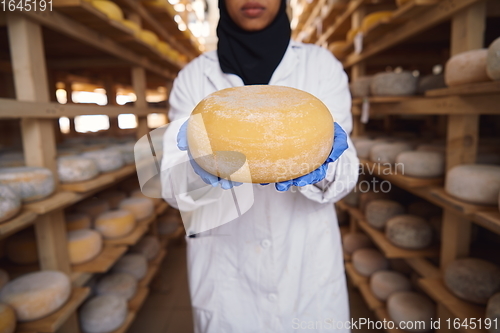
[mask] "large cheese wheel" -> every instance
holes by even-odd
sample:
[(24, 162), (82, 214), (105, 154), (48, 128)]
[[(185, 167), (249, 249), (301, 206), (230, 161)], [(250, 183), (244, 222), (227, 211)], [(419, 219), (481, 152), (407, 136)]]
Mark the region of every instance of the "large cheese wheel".
[(417, 91), (417, 84), (418, 80), (410, 71), (404, 71), (399, 73), (380, 73), (375, 75), (371, 83), (371, 94), (374, 96), (397, 96), (414, 95)]
[(431, 245), (433, 238), (432, 227), (421, 217), (410, 215), (399, 215), (388, 220), (386, 224), (386, 236), (391, 243), (402, 248), (416, 250), (425, 248)]
[(121, 273), (127, 273), (132, 275), (138, 280), (142, 279), (146, 274), (148, 268), (147, 259), (141, 254), (127, 254), (118, 260), (112, 268), (112, 272)]
[(154, 259), (158, 254), (161, 248), (160, 242), (159, 241), (156, 237), (152, 236), (145, 236), (136, 244), (131, 248), (131, 252), (136, 253), (142, 254), (149, 261)]
[(398, 142), (399, 143), (383, 143), (377, 144), (372, 147), (370, 151), (370, 160), (377, 163), (387, 163), (394, 164), (398, 155), (403, 152), (412, 150), (411, 144)]
[(430, 75), (424, 76), (419, 79), (418, 84), (417, 93), (420, 94), (425, 94), (426, 91), (431, 90), (437, 89), (446, 88), (446, 84), (444, 78), (444, 74), (442, 74), (436, 75), (432, 74)]
[[(268, 183), (289, 180), (312, 172), (324, 163), (331, 152), (334, 130), (334, 121), (327, 107), (318, 99), (309, 93), (289, 87), (251, 85), (225, 89), (216, 92), (203, 99), (195, 108), (189, 121), (187, 137), (191, 154), (202, 168), (212, 174), (239, 182)], [(247, 161), (252, 179), (248, 178), (247, 168), (240, 168)]]
[(497, 204), (498, 196), (500, 192), (500, 166), (486, 165), (460, 165), (454, 167), (447, 172), (445, 185), (445, 189), (447, 193), (459, 199), (469, 202), (477, 204), (493, 205)]
[(379, 11), (366, 15), (363, 19), (361, 25), (361, 31), (366, 32), (372, 27), (379, 23), (380, 22), (386, 21), (392, 17), (393, 12), (391, 11)]
[(383, 143), (381, 142), (383, 141), (379, 140), (363, 139), (365, 140), (359, 140), (355, 142), (354, 143), (355, 149), (356, 147), (357, 156), (362, 159), (369, 159), (370, 157), (370, 151), (372, 147), (378, 144)]
[(75, 207), (78, 212), (86, 214), (90, 216), (92, 220), (94, 220), (101, 214), (109, 210), (109, 206), (107, 202), (107, 201), (100, 200), (96, 199), (92, 199), (81, 202), (75, 206), (77, 207)]
[(362, 248), (355, 251), (352, 255), (352, 262), (354, 267), (358, 273), (364, 276), (370, 276), (374, 273), (378, 271), (387, 269), (389, 265), (388, 260), (384, 256), (384, 255), (377, 250), (368, 248)]
[(88, 229), (82, 229), (68, 232), (68, 245), (69, 257), (71, 264), (80, 264), (88, 261), (93, 259), (101, 252), (103, 243), (102, 240), (102, 236), (96, 231)]
[(372, 76), (366, 76), (364, 77), (360, 77), (355, 80), (351, 82), (349, 86), (352, 97), (356, 97), (360, 98), (369, 96), (370, 94), (370, 85), (372, 80)]
[(419, 216), (427, 220), (434, 216), (441, 215), (442, 212), (441, 208), (426, 201), (417, 201), (410, 203), (408, 206), (408, 214), (413, 215)]
[(386, 301), (389, 297), (389, 296), (395, 292), (406, 291), (411, 291), (411, 283), (409, 279), (404, 275), (400, 273), (386, 270), (381, 270), (383, 271), (378, 271), (373, 274), (370, 279), (370, 287), (373, 293), (378, 299), (382, 301)]
[(405, 213), (405, 209), (402, 205), (395, 201), (389, 200), (375, 200), (368, 203), (366, 207), (366, 220), (368, 224), (375, 228), (379, 229), (383, 229), (389, 219), (395, 216), (400, 215)]
[(104, 333), (111, 332), (119, 328), (124, 323), (127, 316), (127, 302), (125, 298), (113, 295), (101, 295), (103, 296), (98, 296), (91, 299), (83, 305), (80, 311), (79, 316), (81, 327), (84, 333)]
[(134, 228), (136, 224), (135, 217), (130, 211), (126, 210), (115, 210), (102, 213), (96, 219), (94, 223), (95, 229), (101, 233), (104, 238), (109, 239), (118, 238), (123, 237), (129, 234)]
[(137, 289), (138, 282), (131, 274), (125, 273), (113, 273), (106, 275), (100, 279), (96, 286), (96, 291), (97, 295), (113, 295), (122, 297), (129, 301), (135, 294)]
[(493, 80), (500, 80), (500, 37), (499, 37), (489, 46), (487, 56), (487, 68), (486, 66), (488, 76)]
[(80, 213), (73, 213), (65, 216), (66, 225), (66, 229), (67, 231), (71, 231), (83, 229), (90, 229), (92, 226), (92, 222), (90, 216), (86, 214)]
[(150, 217), (154, 211), (154, 205), (152, 200), (148, 198), (139, 198), (129, 198), (121, 201), (119, 206), (121, 210), (126, 210), (132, 213), (137, 221), (143, 220)]
[(104, 173), (116, 170), (123, 167), (124, 163), (121, 152), (117, 150), (109, 149), (99, 150), (87, 152), (81, 155), (84, 157), (93, 159), (96, 163), (100, 171)]
[(42, 318), (58, 310), (68, 299), (71, 293), (71, 283), (68, 277), (64, 273), (56, 271), (48, 271), (30, 273), (17, 278), (8, 283), (0, 292), (0, 302), (10, 305), (16, 313), (18, 321), (30, 321)]
[(471, 258), (462, 258), (454, 261), (447, 266), (445, 270), (444, 279), (446, 286), (458, 297), (468, 301), (480, 304), (486, 304), (489, 298), (496, 292), (500, 290), (500, 267), (484, 260)]
[(99, 199), (107, 201), (110, 209), (117, 209), (119, 206), (120, 202), (126, 198), (127, 197), (125, 192), (120, 191), (116, 190), (111, 190), (107, 191), (104, 191), (97, 195)]
[(406, 151), (399, 154), (396, 158), (396, 170), (401, 174), (406, 176), (422, 178), (434, 178), (444, 175), (445, 167), (445, 157), (443, 153), (436, 152), (416, 151)]
[(416, 332), (426, 332), (431, 330), (431, 320), (435, 317), (436, 307), (427, 297), (417, 293), (409, 291), (394, 292), (389, 298), (387, 302), (387, 310), (391, 319), (394, 321), (397, 326), (404, 322), (405, 331)]
[(389, 200), (390, 198), (389, 194), (380, 191), (376, 192), (371, 191), (367, 192), (364, 192), (360, 193), (359, 198), (359, 206), (360, 210), (364, 213), (366, 210), (367, 205), (372, 201), (377, 200)]
[(445, 81), (448, 86), (456, 86), (473, 83), (489, 81), (490, 79), (487, 74), (486, 69), (486, 62), (488, 50), (486, 49), (480, 49), (478, 50), (472, 50), (458, 54), (450, 58), (446, 64), (445, 69)]
[(26, 229), (11, 236), (6, 240), (5, 247), (6, 255), (9, 260), (14, 263), (24, 265), (35, 264), (38, 260), (38, 251), (37, 247), (35, 234), (33, 229)]
[(86, 158), (75, 156), (70, 156), (66, 157), (62, 157), (58, 158), (58, 172), (59, 180), (64, 183), (69, 183), (85, 181), (91, 179), (95, 177), (99, 174), (99, 170), (94, 160), (90, 158)]
[(52, 173), (49, 169), (36, 167), (19, 167), (17, 168), (4, 168), (0, 169), (0, 184), (6, 184), (10, 186), (15, 193), (19, 195), (24, 202), (28, 202), (42, 199), (52, 194), (55, 188), (54, 179)]
[[(496, 323), (500, 322), (500, 293), (497, 293), (489, 299), (487, 306), (486, 313), (486, 318), (489, 318), (492, 322), (493, 323), (497, 322)], [(490, 333), (500, 333), (500, 325), (496, 324), (497, 325), (491, 325), (491, 327), (489, 330)]]
[(114, 20), (121, 21), (123, 20), (123, 13), (119, 6), (114, 3), (115, 2), (104, 0), (91, 0), (91, 4), (100, 11), (106, 14), (109, 18)]
[(354, 252), (359, 249), (372, 247), (374, 245), (369, 237), (362, 233), (348, 233), (344, 235), (342, 239), (344, 252), (348, 254), (352, 254)]
[(158, 44), (159, 40), (158, 36), (153, 32), (148, 30), (147, 30), (144, 29), (139, 32), (139, 38), (146, 43), (154, 47)]
[(0, 288), (1, 290), (3, 286), (9, 282), (9, 276), (7, 272), (5, 271), (6, 270), (0, 269)]
[(173, 233), (177, 230), (178, 227), (182, 225), (182, 219), (178, 216), (166, 214), (165, 214), (157, 218), (158, 231), (160, 235), (169, 235)]
[(7, 185), (0, 185), (0, 223), (8, 220), (14, 217), (19, 211), (21, 207), (21, 199), (19, 195)]
[(14, 310), (9, 305), (0, 303), (0, 333), (14, 333), (16, 326), (16, 316)]

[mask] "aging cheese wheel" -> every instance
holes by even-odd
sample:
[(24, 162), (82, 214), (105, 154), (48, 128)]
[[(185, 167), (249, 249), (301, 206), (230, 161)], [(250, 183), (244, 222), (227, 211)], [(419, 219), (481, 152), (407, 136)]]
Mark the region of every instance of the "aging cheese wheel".
[(119, 6), (114, 3), (115, 2), (104, 0), (94, 0), (90, 2), (94, 7), (108, 16), (108, 18), (119, 21), (123, 20), (123, 13)]
[(127, 302), (125, 298), (113, 295), (103, 295), (92, 298), (83, 305), (80, 311), (79, 316), (81, 327), (84, 333), (106, 333), (111, 332), (119, 328), (124, 323), (128, 313)]
[(149, 261), (153, 260), (158, 254), (160, 250), (161, 246), (159, 241), (156, 237), (152, 236), (145, 236), (136, 244), (131, 248), (131, 252), (136, 253), (142, 254)]
[(389, 241), (395, 245), (402, 248), (414, 250), (426, 248), (431, 245), (433, 238), (432, 227), (421, 217), (409, 215), (400, 215), (392, 218), (387, 221), (385, 234)]
[(122, 297), (129, 301), (135, 294), (137, 289), (138, 281), (131, 275), (127, 273), (112, 273), (106, 275), (100, 279), (96, 286), (97, 295), (113, 295)]
[(361, 26), (361, 30), (366, 33), (370, 28), (374, 26), (378, 23), (382, 21), (387, 20), (391, 18), (393, 13), (392, 11), (380, 11), (369, 14), (363, 18)]
[(127, 235), (135, 228), (136, 222), (134, 215), (130, 211), (126, 210), (113, 210), (115, 211), (110, 211), (100, 214), (96, 219), (94, 223), (95, 229), (101, 233), (104, 238), (109, 239), (118, 238), (123, 237)]
[(443, 153), (436, 152), (416, 151), (406, 151), (399, 154), (396, 158), (396, 168), (399, 173), (406, 176), (422, 178), (434, 178), (444, 175), (445, 167), (445, 157)]
[[(494, 324), (495, 319), (497, 323), (500, 322), (500, 293), (497, 293), (489, 299), (487, 306), (486, 313), (486, 318), (487, 318), (491, 319)], [(500, 333), (500, 325), (492, 325), (492, 326), (489, 330), (490, 333)]]
[(500, 191), (500, 166), (470, 164), (472, 165), (463, 165), (455, 166), (447, 172), (445, 185), (445, 189), (447, 193), (459, 199), (476, 204), (493, 205), (497, 204)]
[(366, 97), (370, 95), (370, 85), (373, 77), (371, 76), (366, 76), (364, 77), (360, 77), (355, 80), (351, 82), (349, 86), (352, 97), (363, 98), (361, 97)]
[(159, 40), (158, 36), (153, 32), (152, 31), (143, 29), (139, 33), (139, 38), (146, 43), (154, 47), (158, 44)]
[(133, 31), (133, 35), (136, 36), (138, 36), (141, 30), (140, 26), (136, 23), (132, 21), (125, 19), (124, 19), (120, 22)]
[(76, 209), (78, 212), (86, 214), (90, 216), (92, 220), (94, 220), (101, 214), (109, 210), (109, 206), (107, 202), (102, 200), (95, 199), (91, 199), (82, 202), (77, 205), (76, 204)]
[(129, 199), (122, 200), (119, 206), (121, 210), (126, 210), (132, 213), (137, 221), (143, 220), (150, 217), (154, 211), (154, 205), (152, 200), (148, 198), (127, 198)]
[(489, 298), (496, 292), (500, 291), (500, 267), (484, 260), (471, 258), (457, 259), (448, 265), (445, 270), (444, 281), (447, 287), (458, 297), (468, 301), (480, 304), (486, 304)]
[(418, 82), (418, 86), (417, 90), (418, 94), (425, 94), (426, 91), (431, 90), (443, 88), (446, 88), (446, 84), (444, 78), (444, 74), (435, 75), (431, 74), (420, 78)]
[(348, 254), (352, 254), (354, 252), (359, 249), (372, 247), (374, 245), (373, 244), (369, 237), (362, 233), (349, 233), (344, 235), (342, 239), (344, 252)]
[(8, 220), (14, 217), (19, 211), (21, 207), (21, 200), (20, 196), (16, 193), (7, 185), (0, 185), (0, 223)]
[(14, 333), (16, 326), (16, 316), (14, 311), (9, 305), (0, 303), (0, 333)]
[(146, 258), (141, 254), (127, 254), (118, 260), (112, 268), (112, 272), (121, 273), (127, 273), (132, 275), (138, 280), (142, 279), (146, 275), (148, 266)]
[(384, 256), (384, 255), (377, 250), (368, 248), (362, 248), (355, 251), (352, 255), (352, 262), (354, 267), (358, 273), (364, 276), (370, 276), (374, 273), (378, 271), (387, 269), (389, 265), (388, 260)]
[(398, 73), (380, 73), (375, 75), (371, 83), (371, 94), (374, 96), (397, 96), (414, 95), (417, 91), (417, 85), (418, 79), (414, 77), (412, 73), (407, 71), (405, 71)]
[(71, 231), (83, 229), (90, 229), (92, 226), (92, 222), (90, 216), (86, 214), (80, 213), (72, 213), (74, 214), (70, 214), (66, 215), (65, 219), (66, 223), (66, 229), (67, 231)]
[(90, 151), (85, 153), (81, 155), (82, 157), (89, 158), (93, 159), (96, 163), (99, 169), (99, 171), (104, 173), (113, 171), (123, 167), (124, 163), (121, 152), (117, 150), (111, 149), (107, 149), (103, 150)]
[[(314, 171), (325, 162), (332, 149), (334, 129), (334, 121), (327, 107), (317, 98), (303, 91), (287, 87), (251, 85), (220, 90), (208, 96), (197, 105), (189, 120), (187, 137), (190, 151), (200, 166), (208, 172), (226, 179), (230, 176), (233, 181), (243, 182), (264, 183), (278, 182), (296, 178)], [(248, 163), (251, 179), (243, 166), (245, 161)]]
[(38, 261), (38, 253), (35, 234), (33, 229), (26, 229), (13, 235), (8, 238), (5, 243), (5, 249), (7, 258), (12, 262), (17, 264), (26, 265), (33, 264)]
[(108, 190), (110, 191), (105, 191), (100, 193), (98, 196), (99, 199), (107, 201), (110, 209), (116, 209), (120, 206), (119, 205), (122, 200), (126, 199), (126, 193), (121, 191), (115, 190)]
[(381, 270), (383, 271), (378, 271), (373, 274), (370, 279), (370, 287), (373, 293), (379, 300), (384, 301), (388, 299), (390, 295), (396, 292), (405, 291), (411, 291), (411, 283), (409, 279), (404, 275), (400, 273), (386, 270)]
[(80, 264), (88, 261), (94, 258), (101, 252), (102, 248), (102, 236), (96, 231), (88, 229), (82, 229), (68, 232), (68, 245), (69, 257), (71, 264)]
[(48, 271), (30, 273), (17, 278), (8, 283), (0, 292), (0, 302), (10, 305), (16, 313), (18, 321), (30, 321), (42, 318), (58, 310), (68, 299), (71, 293), (71, 283), (68, 277), (64, 273), (56, 271)]
[(29, 202), (45, 198), (54, 192), (55, 186), (54, 179), (52, 173), (49, 169), (36, 167), (19, 167), (15, 168), (0, 168), (0, 184), (5, 184), (10, 186), (15, 193), (19, 195), (24, 202)]
[(153, 198), (149, 197), (143, 193), (140, 189), (135, 189), (130, 195), (130, 197), (135, 198), (135, 197), (140, 198), (145, 198), (153, 201), (154, 205), (160, 204), (163, 200), (162, 198)]
[(446, 64), (445, 69), (445, 81), (448, 86), (456, 86), (480, 82), (491, 81), (487, 74), (486, 69), (487, 56), (488, 50), (486, 49), (479, 49), (465, 52), (456, 55), (450, 58)]
[(389, 194), (382, 192), (375, 192), (369, 191), (371, 192), (364, 192), (359, 195), (359, 207), (362, 212), (365, 213), (367, 205), (372, 201), (377, 200), (386, 200), (390, 199)]
[(417, 201), (410, 203), (408, 207), (408, 214), (412, 215), (419, 216), (427, 220), (434, 216), (440, 216), (442, 212), (441, 208), (426, 201)]
[(500, 80), (500, 37), (499, 37), (489, 46), (487, 56), (487, 68), (486, 66), (488, 76), (493, 80)]
[(75, 156), (70, 156), (66, 157), (62, 157), (58, 159), (58, 172), (59, 180), (64, 183), (69, 183), (85, 181), (91, 179), (95, 177), (99, 174), (99, 170), (94, 160), (90, 158), (86, 158)]
[(0, 270), (0, 289), (6, 284), (9, 282), (9, 276), (8, 274), (5, 270), (1, 269)]
[[(387, 302), (387, 310), (391, 318), (398, 326), (403, 322), (405, 323), (406, 331), (413, 332), (426, 332), (431, 330), (431, 321), (435, 316), (436, 308), (433, 302), (423, 295), (409, 291), (394, 292), (389, 298)], [(417, 322), (423, 322), (422, 326), (417, 326)], [(408, 323), (414, 325), (413, 327), (409, 327)]]
[(383, 229), (389, 219), (395, 216), (404, 214), (405, 210), (403, 206), (396, 201), (388, 200), (375, 200), (368, 203), (366, 207), (366, 220), (368, 224), (375, 228), (379, 229)]
[(370, 151), (370, 160), (377, 163), (387, 163), (394, 164), (398, 155), (403, 152), (412, 150), (412, 146), (407, 143), (381, 143), (373, 146)]

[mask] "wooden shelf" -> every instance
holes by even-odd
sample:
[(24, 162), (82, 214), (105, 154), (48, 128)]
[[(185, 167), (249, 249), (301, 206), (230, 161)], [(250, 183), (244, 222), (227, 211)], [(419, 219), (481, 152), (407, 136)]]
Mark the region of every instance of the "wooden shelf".
[(478, 224), (498, 234), (500, 234), (500, 212), (492, 210), (493, 211), (490, 211), (478, 212), (473, 215), (473, 221)]
[(90, 293), (90, 288), (73, 288), (72, 293), (69, 299), (63, 307), (54, 313), (41, 319), (29, 322), (18, 323), (16, 332), (43, 332), (45, 333), (56, 332), (84, 301)]
[(138, 312), (140, 308), (141, 308), (149, 293), (149, 289), (147, 288), (139, 287), (136, 292), (136, 293), (133, 298), (129, 300), (128, 305), (129, 310), (133, 312)]
[(138, 222), (134, 230), (128, 235), (124, 237), (115, 239), (105, 239), (103, 244), (116, 246), (123, 245), (133, 245), (137, 243), (137, 242), (147, 231), (150, 223), (156, 219), (156, 216), (154, 215), (149, 218)]
[(450, 208), (472, 218), (472, 214), (484, 211), (498, 211), (498, 206), (491, 206), (472, 204), (456, 199), (447, 193), (445, 192), (444, 188), (433, 188), (430, 192), (433, 197), (438, 201), (443, 208)]
[(24, 208), (35, 213), (40, 214), (44, 214), (55, 210), (64, 208), (78, 201), (78, 197), (76, 193), (71, 192), (67, 191), (60, 191), (53, 194), (49, 197), (35, 202), (24, 204)]
[(70, 276), (71, 281), (73, 286), (76, 287), (81, 287), (85, 285), (94, 275), (93, 273), (81, 272), (72, 272)]
[(351, 17), (354, 12), (362, 5), (367, 1), (365, 0), (354, 0), (349, 3), (346, 10), (336, 19), (334, 24), (329, 27), (317, 40), (316, 44), (321, 44), (326, 41), (343, 40), (345, 39), (345, 37), (351, 26)]
[(160, 265), (167, 253), (167, 251), (163, 249), (155, 259), (151, 262), (149, 264), (148, 270), (146, 274), (143, 279), (139, 280), (138, 286), (144, 288), (148, 287), (151, 282), (156, 275), (159, 269), (160, 269)]
[(155, 214), (158, 216), (162, 215), (167, 210), (169, 206), (167, 202), (163, 201), (156, 207), (155, 212)]
[(441, 277), (441, 273), (438, 267), (437, 267), (424, 258), (405, 258), (406, 263), (416, 272), (422, 277), (425, 278), (437, 278)]
[(157, 266), (161, 264), (167, 254), (167, 250), (163, 248), (164, 249), (161, 249), (157, 256), (152, 260), (151, 260), (150, 264), (154, 266)]
[(183, 225), (180, 225), (176, 230), (175, 232), (169, 235), (168, 234), (168, 239), (175, 240), (173, 239), (177, 239), (183, 235), (185, 235), (185, 230)]
[(127, 250), (127, 246), (114, 246), (104, 245), (103, 249), (99, 255), (95, 258), (88, 262), (72, 266), (72, 271), (75, 272), (102, 273), (107, 272), (116, 262)]
[(383, 308), (385, 305), (382, 301), (378, 300), (373, 293), (368, 283), (362, 283), (358, 285), (358, 287), (362, 295), (370, 310), (375, 311), (378, 309)]
[(124, 322), (121, 327), (114, 331), (109, 333), (126, 333), (135, 318), (136, 314), (136, 312), (129, 311), (129, 312)]
[(356, 271), (352, 263), (350, 262), (346, 262), (345, 265), (345, 269), (348, 276), (351, 280), (354, 286), (358, 287), (359, 285), (364, 284), (368, 284), (370, 278), (363, 276)]
[(61, 184), (61, 189), (68, 191), (83, 193), (101, 189), (109, 186), (125, 177), (132, 175), (136, 171), (134, 163), (130, 165), (127, 165), (117, 170), (107, 173), (102, 174), (93, 179), (86, 181), (75, 183)]
[(23, 208), (19, 214), (13, 218), (7, 221), (0, 223), (0, 239), (8, 236), (30, 225), (34, 222), (38, 215), (31, 211), (27, 210)]
[[(398, 103), (414, 99), (422, 98), (418, 96), (376, 96), (374, 97), (368, 97), (368, 101), (372, 104), (383, 103)], [(352, 104), (355, 105), (360, 105), (364, 102), (364, 98), (353, 98), (352, 100)]]
[(459, 86), (433, 90), (429, 90), (424, 94), (428, 97), (446, 96), (453, 95), (470, 95), (493, 94), (500, 94), (500, 81), (495, 81), (491, 82), (486, 82), (464, 85)]

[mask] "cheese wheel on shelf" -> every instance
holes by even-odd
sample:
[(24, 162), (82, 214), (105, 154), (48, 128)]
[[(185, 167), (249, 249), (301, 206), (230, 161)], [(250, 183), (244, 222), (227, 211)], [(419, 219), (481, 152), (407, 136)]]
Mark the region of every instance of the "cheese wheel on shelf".
[(442, 74), (436, 75), (433, 74), (425, 76), (419, 78), (417, 92), (419, 94), (425, 94), (426, 91), (431, 90), (437, 89), (446, 88), (446, 82), (445, 84), (444, 74)]
[(112, 268), (111, 271), (115, 273), (127, 273), (132, 275), (138, 280), (140, 280), (146, 275), (148, 267), (147, 260), (142, 254), (127, 254), (118, 260)]
[(127, 273), (112, 273), (106, 275), (100, 279), (96, 286), (96, 291), (97, 295), (113, 295), (125, 298), (126, 300), (130, 300), (134, 296), (136, 292), (138, 283), (136, 279), (131, 275)]
[(496, 292), (500, 290), (500, 267), (485, 260), (472, 258), (463, 258), (451, 262), (445, 269), (444, 280), (445, 284), (450, 291), (458, 297), (464, 300), (480, 304), (486, 304), (489, 298), (493, 296)]
[(0, 223), (8, 220), (14, 217), (20, 211), (21, 207), (21, 200), (20, 196), (16, 193), (8, 185), (4, 185), (0, 184)]
[(488, 76), (493, 80), (500, 80), (500, 36), (489, 46), (487, 55), (486, 66)]
[(389, 200), (375, 200), (368, 203), (366, 207), (366, 220), (368, 224), (375, 228), (379, 229), (383, 229), (385, 226), (387, 221), (394, 216), (401, 215), (405, 213), (405, 209), (402, 205), (395, 201)]
[[(497, 293), (489, 299), (487, 306), (486, 313), (486, 318), (489, 318), (492, 322), (493, 323), (497, 322), (496, 323), (500, 322), (500, 293)], [(500, 325), (492, 325), (490, 329), (489, 330), (490, 333), (500, 333)]]
[(362, 159), (368, 159), (370, 158), (370, 154), (371, 148), (378, 144), (384, 143), (384, 141), (382, 140), (376, 140), (366, 139), (364, 140), (360, 140), (354, 143), (357, 152), (357, 156)]
[(131, 248), (131, 253), (137, 253), (141, 254), (149, 261), (153, 260), (157, 256), (160, 251), (161, 247), (160, 243), (157, 237), (151, 236), (145, 236), (136, 244)]
[(175, 232), (179, 226), (182, 226), (182, 219), (178, 216), (165, 214), (157, 218), (158, 230), (159, 234), (162, 235), (169, 235)]
[(125, 322), (128, 312), (127, 302), (125, 298), (113, 295), (103, 295), (101, 296), (93, 297), (82, 306), (79, 315), (81, 327), (84, 333), (105, 333), (114, 331), (120, 327)]
[(3, 286), (9, 282), (9, 276), (7, 272), (5, 270), (1, 269), (0, 270), (0, 288), (1, 290)]
[(124, 18), (121, 22), (128, 28), (132, 30), (133, 31), (133, 35), (137, 37), (139, 34), (141, 30), (140, 26), (136, 23), (132, 21), (125, 19)]
[(139, 38), (146, 43), (154, 47), (158, 44), (159, 40), (158, 36), (153, 32), (148, 30), (142, 29), (139, 33)]
[(97, 231), (101, 233), (104, 238), (109, 239), (118, 238), (123, 237), (127, 235), (135, 228), (136, 222), (134, 215), (130, 211), (126, 210), (116, 210), (105, 212), (99, 215), (94, 222), (94, 226)]
[(374, 96), (402, 96), (415, 95), (417, 91), (417, 86), (418, 80), (410, 71), (404, 71), (399, 73), (390, 72), (386, 73), (380, 73), (375, 75), (372, 80), (370, 88), (371, 94)]
[(442, 209), (439, 207), (426, 201), (419, 200), (421, 201), (416, 201), (409, 204), (408, 207), (408, 214), (412, 215), (419, 216), (427, 220), (434, 216), (440, 216), (442, 213)]
[(387, 220), (385, 232), (387, 239), (393, 244), (402, 248), (413, 250), (423, 249), (431, 245), (433, 238), (432, 228), (428, 222), (421, 217), (410, 215), (399, 215)]
[(19, 277), (11, 281), (0, 291), (0, 302), (10, 305), (16, 313), (17, 320), (22, 322), (36, 320), (44, 317), (54, 312), (63, 306), (69, 298), (71, 293), (71, 283), (68, 277), (62, 272), (46, 270), (27, 274)]
[(0, 303), (0, 333), (14, 333), (16, 326), (16, 316), (14, 311), (10, 306), (6, 304)]
[(73, 213), (65, 216), (66, 225), (66, 229), (67, 231), (71, 231), (83, 229), (90, 229), (92, 226), (92, 222), (90, 216), (86, 214), (80, 213)]
[(447, 62), (445, 66), (445, 81), (447, 85), (451, 87), (467, 84), (490, 81), (486, 69), (488, 49), (479, 49), (465, 52), (452, 56)]
[(139, 198), (129, 198), (121, 201), (120, 206), (119, 204), (120, 209), (130, 211), (134, 216), (137, 222), (148, 218), (153, 215), (154, 211), (154, 205), (152, 200), (148, 198)]
[(10, 186), (13, 191), (20, 196), (23, 202), (29, 202), (42, 199), (48, 196), (54, 192), (55, 186), (54, 179), (51, 171), (47, 168), (33, 167), (19, 167), (15, 168), (0, 168), (0, 184), (4, 184)]
[(491, 205), (496, 205), (498, 201), (498, 196), (500, 192), (500, 166), (471, 164), (459, 165), (454, 167), (447, 172), (445, 184), (445, 189), (448, 194), (461, 200), (476, 204)]
[(90, 151), (81, 155), (82, 157), (89, 158), (93, 159), (96, 163), (99, 169), (99, 171), (104, 173), (113, 171), (119, 169), (123, 167), (124, 163), (121, 152), (117, 150), (113, 149), (105, 149), (103, 150)]
[(163, 200), (162, 198), (153, 198), (146, 195), (140, 190), (142, 189), (137, 189), (132, 192), (131, 191), (130, 197), (135, 198), (144, 198), (149, 199), (153, 201), (154, 205), (160, 204)]
[(367, 205), (372, 201), (377, 200), (389, 200), (391, 196), (387, 193), (381, 192), (376, 192), (370, 191), (368, 192), (364, 192), (360, 193), (359, 198), (359, 207), (362, 212), (365, 213)]
[(24, 265), (34, 264), (38, 262), (38, 252), (35, 234), (33, 229), (29, 228), (17, 233), (7, 238), (5, 245), (5, 249), (7, 258), (12, 262), (17, 264)]
[(398, 155), (403, 152), (412, 150), (412, 146), (410, 144), (397, 142), (398, 143), (382, 143), (374, 145), (370, 150), (370, 161), (378, 163), (385, 163), (394, 164)]
[(94, 178), (99, 174), (99, 170), (96, 163), (93, 159), (80, 157), (76, 156), (58, 157), (58, 172), (59, 180), (63, 183), (71, 183), (85, 181)]
[(105, 191), (98, 194), (97, 196), (99, 199), (107, 201), (110, 209), (116, 209), (120, 206), (119, 205), (122, 200), (126, 199), (127, 196), (125, 192), (120, 191), (116, 190), (108, 190), (110, 191)]
[(352, 254), (354, 252), (359, 249), (372, 247), (374, 245), (369, 237), (362, 233), (346, 233), (342, 239), (344, 252), (348, 254)]
[(366, 15), (363, 19), (361, 25), (361, 31), (366, 32), (371, 28), (376, 25), (380, 22), (386, 21), (392, 17), (393, 11), (379, 11)]
[(92, 199), (81, 202), (75, 206), (76, 211), (86, 214), (90, 216), (92, 220), (94, 220), (101, 214), (109, 210), (109, 206), (107, 202), (102, 200), (100, 200), (93, 198), (95, 199)]
[(109, 18), (115, 20), (120, 21), (124, 20), (123, 13), (120, 7), (113, 2), (112, 1), (104, 0), (91, 0), (91, 4), (100, 11), (104, 13)]
[[(387, 304), (387, 310), (390, 317), (398, 327), (403, 322), (406, 324), (411, 322), (415, 324), (419, 321), (419, 328), (405, 329), (410, 332), (426, 332), (431, 330), (431, 324), (432, 318), (435, 318), (436, 306), (431, 300), (424, 296), (415, 292), (408, 291), (394, 292), (388, 299)], [(402, 326), (407, 327), (407, 324)]]
[(96, 231), (88, 229), (82, 229), (68, 232), (68, 247), (70, 263), (73, 264), (80, 264), (91, 260), (97, 256), (101, 252), (103, 243), (101, 235)]
[(444, 153), (419, 151), (405, 151), (396, 156), (396, 170), (402, 175), (420, 178), (436, 178), (444, 175), (445, 169), (445, 158)]
[(400, 273), (394, 271), (382, 270), (383, 271), (378, 271), (373, 274), (370, 279), (370, 288), (375, 296), (377, 298), (382, 301), (386, 301), (390, 295), (396, 292), (405, 291), (411, 291), (411, 283), (409, 279), (404, 275)]
[(359, 98), (368, 97), (370, 94), (370, 85), (373, 78), (372, 76), (365, 76), (363, 77), (359, 77), (349, 84), (349, 86), (352, 97)]
[(355, 251), (352, 255), (352, 262), (354, 267), (358, 273), (364, 276), (370, 276), (374, 273), (381, 270), (386, 270), (389, 265), (388, 261), (380, 251), (374, 249), (366, 248), (362, 248)]
[(220, 90), (203, 99), (195, 108), (188, 122), (187, 136), (190, 152), (201, 167), (208, 172), (226, 179), (230, 176), (233, 181), (249, 183), (273, 183), (293, 179), (314, 171), (326, 161), (331, 151), (334, 134), (334, 121), (328, 109), (319, 99), (304, 91), (288, 87), (263, 85), (250, 85)]

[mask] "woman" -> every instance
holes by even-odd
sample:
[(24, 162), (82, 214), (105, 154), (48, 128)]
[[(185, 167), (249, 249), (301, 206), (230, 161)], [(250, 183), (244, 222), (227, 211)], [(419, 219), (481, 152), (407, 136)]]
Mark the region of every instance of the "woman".
[[(224, 333), (313, 331), (318, 332), (329, 331), (349, 319), (348, 303), (340, 238), (336, 215), (332, 203), (339, 200), (352, 190), (357, 179), (358, 163), (354, 149), (349, 147), (335, 163), (329, 164), (326, 178), (319, 183), (291, 189), (285, 192), (277, 192), (273, 186), (250, 185), (253, 191), (253, 205), (243, 214), (234, 220), (187, 239), (189, 282), (195, 322), (195, 332)], [(205, 185), (188, 163), (178, 164), (186, 159), (186, 152), (178, 150), (176, 142), (180, 126), (200, 100), (219, 89), (252, 84), (263, 84), (287, 86), (307, 91), (322, 100), (329, 109), (335, 120), (349, 134), (352, 126), (347, 78), (340, 63), (326, 49), (291, 41), (285, 0), (219, 0), (220, 19), (217, 31), (219, 39), (217, 51), (205, 53), (194, 60), (179, 73), (171, 92), (169, 117), (172, 122), (165, 134), (162, 180), (165, 198), (173, 205), (181, 209), (188, 234), (198, 233), (202, 224), (219, 219), (229, 210), (226, 199), (235, 194), (229, 190)], [(172, 182), (176, 182), (184, 191), (172, 199), (171, 188)], [(347, 332), (348, 328), (336, 330)]]

